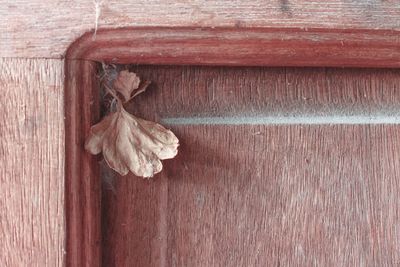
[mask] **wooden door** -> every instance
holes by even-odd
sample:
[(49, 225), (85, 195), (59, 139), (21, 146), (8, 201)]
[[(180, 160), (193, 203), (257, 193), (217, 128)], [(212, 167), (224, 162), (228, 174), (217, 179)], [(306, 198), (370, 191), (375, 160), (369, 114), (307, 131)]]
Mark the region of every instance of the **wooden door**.
[[(323, 2), (296, 0), (267, 1), (261, 0), (219, 1), (96, 1), (80, 1), (7, 0), (0, 5), (0, 99), (2, 115), (0, 126), (0, 266), (100, 266), (102, 257), (107, 264), (119, 261), (120, 255), (101, 253), (101, 247), (115, 250), (123, 244), (102, 241), (103, 235), (109, 235), (113, 230), (108, 208), (118, 207), (125, 194), (119, 199), (107, 191), (101, 196), (100, 175), (97, 160), (84, 154), (83, 143), (88, 127), (98, 119), (96, 95), (91, 94), (96, 82), (96, 63), (105, 61), (121, 64), (204, 64), (226, 66), (287, 66), (396, 68), (400, 66), (399, 22), (400, 8), (398, 1), (356, 1), (328, 0)], [(380, 125), (368, 123), (357, 125), (307, 125), (307, 119), (300, 126), (286, 125), (272, 125), (268, 119), (257, 125), (224, 123), (219, 119), (216, 124), (204, 125), (197, 121), (195, 126), (163, 121), (179, 134), (182, 144), (179, 157), (165, 165), (165, 172), (149, 183), (141, 185), (127, 184), (130, 189), (140, 185), (152, 195), (173, 197), (165, 189), (176, 190), (177, 196), (183, 197), (181, 185), (173, 186), (172, 174), (183, 175), (179, 165), (188, 162), (182, 157), (192, 155), (193, 145), (204, 144), (209, 149), (209, 139), (220, 141), (209, 154), (202, 154), (201, 163), (208, 167), (205, 171), (210, 183), (218, 182), (213, 178), (218, 173), (242, 161), (237, 155), (247, 158), (246, 166), (260, 158), (277, 165), (275, 169), (264, 165), (262, 175), (269, 178), (276, 191), (270, 192), (270, 183), (260, 184), (269, 197), (276, 196), (266, 207), (278, 207), (276, 221), (265, 221), (267, 226), (282, 224), (278, 230), (272, 228), (270, 233), (287, 233), (289, 218), (282, 216), (289, 211), (287, 201), (305, 204), (299, 213), (324, 218), (312, 204), (310, 195), (318, 197), (311, 181), (305, 180), (301, 187), (310, 186), (307, 201), (291, 200), (299, 186), (285, 178), (286, 184), (279, 187), (278, 176), (291, 173), (302, 182), (311, 169), (329, 178), (341, 173), (336, 166), (349, 166), (347, 161), (338, 161), (343, 150), (352, 155), (350, 160), (362, 164), (359, 171), (346, 167), (344, 177), (367, 177), (368, 186), (364, 188), (353, 179), (342, 179), (332, 187), (345, 190), (322, 200), (324, 211), (339, 213), (336, 202), (352, 205), (355, 216), (339, 217), (349, 219), (346, 228), (334, 227), (340, 240), (333, 240), (334, 254), (316, 257), (324, 259), (338, 254), (336, 265), (344, 266), (359, 253), (361, 259), (373, 259), (363, 265), (397, 266), (398, 262), (393, 250), (399, 249), (396, 229), (398, 212), (394, 196), (398, 186), (393, 174), (397, 167), (396, 141), (397, 124)], [(170, 244), (183, 244), (183, 233), (173, 233), (171, 226), (187, 208), (179, 206), (187, 202), (177, 203), (176, 214), (168, 211), (178, 199), (171, 199), (161, 217), (167, 223), (149, 226), (154, 231), (172, 232), (162, 243), (150, 242), (161, 249), (138, 248), (135, 253), (127, 248), (127, 260), (152, 253), (144, 263), (151, 265), (168, 265), (175, 255), (183, 256), (194, 252), (205, 253), (204, 244), (196, 251), (190, 246), (173, 248)], [(235, 104), (238, 99), (228, 97), (224, 104), (221, 95), (214, 95), (214, 106), (205, 106), (203, 111), (210, 110), (227, 118), (247, 112), (243, 107), (266, 111), (289, 109), (292, 113), (299, 111), (304, 118), (322, 119), (305, 115), (302, 102), (295, 108), (290, 102), (301, 97), (296, 88), (288, 87), (274, 107), (248, 96), (244, 97), (246, 105)], [(204, 207), (211, 207), (210, 201), (223, 207), (230, 203), (234, 205), (225, 212), (234, 220), (240, 206), (260, 202), (253, 196), (240, 195), (232, 202), (230, 192), (253, 192), (251, 183), (242, 181), (244, 174), (237, 172), (230, 181), (224, 175), (220, 181), (226, 188), (206, 198), (219, 184), (201, 191), (199, 203)], [(371, 89), (366, 98), (343, 93), (328, 111), (341, 110), (341, 102), (351, 99), (359, 103), (357, 112), (369, 111), (376, 115), (391, 105), (396, 110), (396, 84), (389, 83), (396, 78), (371, 79), (370, 88), (385, 89), (384, 98)], [(275, 260), (285, 251), (284, 240), (304, 240), (307, 244), (296, 247), (296, 259), (320, 250), (316, 240), (305, 239), (297, 234), (308, 232), (316, 237), (325, 237), (327, 232), (311, 231), (306, 226), (313, 225), (308, 218), (303, 230), (294, 225), (291, 236), (279, 239), (271, 236), (265, 240), (281, 240), (271, 246)], [(228, 231), (216, 222), (199, 225), (197, 229), (216, 229), (208, 252), (218, 255), (213, 258), (228, 262), (228, 254), (217, 247), (219, 240), (238, 240), (233, 253), (248, 243), (244, 230), (240, 231), (236, 239), (227, 236)], [(273, 153), (265, 155), (255, 149), (255, 154), (245, 151), (217, 159), (211, 155), (220, 155), (228, 140), (240, 149), (257, 144), (270, 145)], [(175, 108), (155, 107), (152, 111), (142, 108), (139, 112), (149, 118), (164, 119), (163, 114), (156, 115), (154, 111), (162, 111), (171, 118), (193, 118), (178, 104)], [(319, 139), (317, 159), (299, 167), (295, 158), (312, 148), (315, 141)], [(254, 218), (254, 223), (263, 221), (256, 216), (263, 214), (259, 207), (244, 206), (244, 214)], [(254, 80), (250, 85), (243, 82), (235, 91), (244, 93), (246, 88), (271, 88)], [(207, 218), (223, 219), (221, 211), (213, 206)], [(114, 187), (124, 193), (123, 183), (134, 183), (123, 178), (116, 179)], [(368, 198), (368, 215), (363, 215), (364, 205), (354, 203)], [(335, 141), (339, 142), (332, 161), (327, 158)], [(322, 93), (324, 103), (332, 103), (328, 90)], [(348, 244), (353, 238), (358, 246), (349, 248), (334, 244)], [(103, 208), (103, 221), (110, 227), (101, 232), (101, 212)], [(188, 79), (176, 79), (177, 85), (188, 84)], [(248, 74), (237, 74), (236, 81), (243, 81)], [(382, 71), (374, 70), (366, 76), (382, 75)], [(160, 201), (154, 199), (153, 206), (163, 209)], [(346, 88), (358, 87), (358, 81), (353, 81)], [(203, 102), (207, 90), (198, 93)], [(221, 89), (230, 87), (227, 82), (220, 83)], [(188, 236), (188, 245), (198, 239)], [(255, 176), (253, 183), (265, 182)], [(136, 206), (149, 205), (135, 200)], [(153, 221), (157, 221), (160, 212), (154, 214)], [(140, 218), (151, 218), (149, 214), (142, 214)], [(214, 30), (224, 35), (208, 34)], [(310, 83), (324, 80), (311, 78)], [(197, 88), (197, 82), (188, 89)], [(397, 71), (387, 71), (396, 76)], [(225, 164), (214, 166), (212, 162)], [(189, 157), (190, 162), (199, 162)], [(162, 88), (159, 84), (152, 89)], [(229, 55), (228, 51), (238, 51)]]

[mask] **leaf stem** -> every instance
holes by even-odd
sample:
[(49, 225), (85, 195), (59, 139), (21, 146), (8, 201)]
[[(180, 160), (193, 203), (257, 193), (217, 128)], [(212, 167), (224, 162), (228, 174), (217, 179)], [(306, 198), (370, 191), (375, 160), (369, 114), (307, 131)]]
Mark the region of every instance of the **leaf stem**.
[(133, 98), (141, 93), (144, 93), (142, 92), (146, 91), (147, 87), (149, 86), (151, 82), (146, 80), (142, 83), (142, 84), (130, 98), (126, 101), (124, 102), (126, 103), (133, 99)]

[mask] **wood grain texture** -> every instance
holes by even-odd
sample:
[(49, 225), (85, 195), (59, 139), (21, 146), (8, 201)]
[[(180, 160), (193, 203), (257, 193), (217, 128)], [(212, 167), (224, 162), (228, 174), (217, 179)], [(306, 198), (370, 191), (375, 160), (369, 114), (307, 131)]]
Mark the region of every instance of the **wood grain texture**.
[[(267, 124), (245, 125), (196, 125), (195, 120), (191, 125), (168, 125), (180, 139), (181, 146), (177, 158), (164, 161), (164, 170), (151, 181), (132, 176), (119, 177), (103, 167), (102, 176), (106, 180), (114, 179), (113, 188), (106, 184), (103, 188), (102, 210), (103, 214), (103, 266), (397, 266), (400, 262), (399, 249), (400, 201), (398, 197), (400, 192), (399, 125), (281, 125)], [(282, 115), (308, 117), (319, 115), (329, 118), (336, 115), (397, 114), (400, 101), (400, 70), (253, 68), (150, 66), (135, 66), (134, 70), (142, 77), (154, 81), (148, 91), (137, 97), (129, 107), (130, 112), (148, 119), (162, 121), (172, 117), (185, 118), (208, 117), (229, 118), (240, 116)]]
[[(1, 125), (0, 157), (3, 163), (0, 173), (2, 199), (0, 200), (1, 216), (0, 228), (3, 237), (0, 242), (0, 265), (58, 266), (64, 263), (65, 232), (63, 207), (64, 195), (64, 129), (62, 124), (63, 112), (63, 65), (61, 61), (40, 59), (30, 60), (20, 60), (15, 58), (63, 58), (68, 46), (79, 37), (95, 27), (95, 1), (60, 1), (18, 0), (5, 2), (0, 5), (0, 57), (13, 59), (0, 59), (0, 87), (2, 96), (3, 119)], [(374, 65), (381, 55), (386, 55), (386, 61), (396, 67), (398, 56), (396, 37), (400, 28), (400, 4), (396, 1), (352, 1), (330, 0), (323, 3), (298, 0), (290, 1), (140, 1), (102, 1), (99, 5), (98, 28), (109, 28), (153, 26), (158, 27), (217, 27), (294, 29), (298, 32), (305, 32), (309, 29), (320, 30), (325, 33), (318, 38), (327, 38), (329, 46), (325, 48), (340, 55), (343, 50), (338, 49), (341, 36), (334, 33), (343, 29), (351, 35), (355, 32), (368, 33), (362, 36), (365, 40), (372, 36), (370, 43), (373, 49), (379, 48), (367, 65)], [(85, 262), (93, 266), (97, 264), (100, 252), (95, 218), (98, 218), (98, 185), (91, 175), (97, 172), (89, 167), (93, 159), (76, 157), (83, 160), (76, 165), (79, 169), (68, 169), (79, 175), (67, 181), (67, 200), (73, 203), (66, 207), (70, 219), (77, 223), (68, 228), (82, 244), (73, 248), (70, 264)], [(81, 109), (81, 104), (88, 104), (91, 100), (86, 93), (83, 100), (74, 103), (75, 107), (84, 113), (82, 121), (78, 115), (74, 117), (80, 134), (84, 134), (90, 121), (95, 118), (96, 110)], [(165, 263), (167, 250), (165, 245), (152, 242), (158, 253), (153, 252), (151, 259), (159, 259), (161, 265)], [(80, 153), (82, 136), (71, 137), (71, 148)], [(81, 74), (67, 78), (74, 83), (74, 79), (92, 79)], [(354, 43), (345, 43), (346, 49), (351, 49)], [(146, 256), (149, 249), (145, 248), (139, 252)], [(366, 58), (365, 50), (359, 49), (362, 57)], [(303, 39), (310, 42), (314, 36), (312, 32), (309, 39)], [(353, 40), (359, 48), (356, 34)], [(327, 54), (320, 50), (322, 59)], [(147, 63), (151, 63), (152, 58), (148, 57)], [(153, 220), (159, 218), (154, 214)], [(97, 55), (100, 61), (103, 56)], [(67, 239), (67, 247), (71, 245)], [(74, 189), (80, 192), (73, 193)]]
[(65, 224), (64, 205), (64, 171), (63, 78), (63, 62), (59, 60), (29, 59), (0, 59), (0, 109), (2, 115), (0, 121), (0, 220), (0, 266), (63, 266), (64, 260)]
[(99, 113), (97, 63), (89, 61), (77, 60), (66, 60), (65, 95), (65, 115), (66, 121), (65, 128), (66, 136), (65, 140), (66, 148), (65, 158), (66, 166), (65, 173), (66, 199), (65, 203), (67, 239), (66, 240), (66, 266), (101, 266), (101, 235), (100, 231), (101, 227), (100, 208), (101, 186), (101, 181), (99, 178), (99, 169), (95, 158), (85, 151), (84, 146), (85, 139), (89, 132), (91, 125), (98, 121)]
[(219, 65), (258, 66), (319, 66), (354, 67), (400, 67), (400, 45), (399, 32), (393, 31), (368, 30), (306, 29), (271, 29), (253, 28), (249, 29), (231, 28), (188, 28), (145, 27), (141, 28), (127, 28), (115, 30), (106, 30), (98, 31), (94, 41), (91, 33), (86, 34), (71, 45), (66, 55), (68, 59), (81, 59), (123, 64), (130, 63), (185, 65)]
[(62, 0), (58, 1), (22, 0), (7, 1), (0, 6), (0, 57), (30, 57), (61, 58), (70, 43), (86, 32), (93, 30), (96, 24), (96, 1), (98, 4), (98, 18), (97, 23), (99, 28), (137, 27), (144, 26), (195, 27), (238, 27), (291, 28), (304, 29), (309, 28), (332, 29), (365, 29), (400, 30), (400, 4), (398, 0), (376, 1), (355, 1), (329, 0), (322, 3), (318, 1), (292, 0), (268, 1), (259, 0), (223, 1), (212, 1), (186, 0), (180, 1), (162, 0), (119, 1), (113, 0), (108, 1), (76, 0), (72, 1)]

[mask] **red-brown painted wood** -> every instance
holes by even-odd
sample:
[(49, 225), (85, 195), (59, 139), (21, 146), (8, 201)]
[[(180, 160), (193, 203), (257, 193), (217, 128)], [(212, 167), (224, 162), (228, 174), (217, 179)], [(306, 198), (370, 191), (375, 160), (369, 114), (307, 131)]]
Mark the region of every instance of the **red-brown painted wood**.
[(93, 62), (80, 60), (67, 60), (66, 63), (67, 74), (65, 78), (66, 89), (65, 94), (65, 108), (66, 130), (65, 139), (66, 147), (65, 170), (65, 201), (67, 238), (66, 239), (66, 266), (100, 266), (101, 248), (100, 198), (101, 184), (99, 177), (99, 169), (96, 159), (86, 152), (83, 145), (91, 125), (98, 120), (99, 112), (99, 103), (97, 91), (98, 86), (97, 71), (97, 64)]
[(0, 36), (1, 78), (0, 85), (4, 111), (1, 127), (1, 180), (2, 200), (0, 205), (2, 210), (0, 227), (4, 236), (1, 240), (0, 262), (2, 266), (24, 265), (55, 266), (64, 265), (64, 245), (65, 241), (63, 205), (64, 201), (64, 139), (65, 131), (63, 123), (64, 101), (63, 87), (64, 67), (63, 60), (67, 47), (77, 38), (84, 33), (93, 30), (96, 24), (99, 28), (111, 28), (147, 26), (188, 27), (289, 28), (308, 29), (330, 29), (399, 31), (400, 6), (396, 0), (388, 1), (356, 1), (328, 0), (323, 2), (298, 0), (286, 1), (243, 0), (239, 2), (235, 1), (151, 1), (144, 0), (134, 1), (89, 1), (71, 0), (65, 1), (19, 0), (17, 1), (4, 1), (0, 7)]
[(269, 28), (178, 28), (145, 27), (113, 30), (102, 30), (97, 32), (95, 40), (92, 37), (92, 33), (85, 34), (70, 47), (66, 57), (72, 59), (85, 59), (115, 63), (176, 64), (210, 65), (291, 66), (329, 66), (352, 67), (400, 67), (400, 45), (399, 32), (387, 30), (349, 30), (327, 29)]
[(63, 83), (64, 76), (62, 63), (58, 60), (40, 59), (6, 59), (0, 58), (0, 110), (1, 114), (0, 125), (0, 266), (63, 266), (65, 255), (65, 242), (64, 185), (64, 110), (62, 100), (64, 88)]
[[(334, 190), (345, 190), (362, 179), (367, 179), (367, 186), (350, 190), (346, 196), (340, 195), (337, 199), (332, 193), (318, 203), (334, 215), (341, 213), (328, 203), (339, 203), (340, 211), (347, 209), (346, 216), (337, 223), (354, 222), (347, 228), (333, 228), (344, 234), (333, 238), (333, 231), (321, 233), (303, 229), (321, 224), (306, 223), (293, 228), (292, 236), (268, 247), (253, 247), (270, 256), (270, 261), (307, 264), (312, 261), (330, 264), (337, 255), (344, 264), (372, 260), (377, 264), (394, 263), (398, 260), (392, 251), (400, 246), (381, 229), (377, 229), (370, 221), (355, 221), (353, 201), (367, 203), (363, 194), (370, 194), (370, 184), (386, 181), (381, 188), (394, 188), (393, 192), (380, 192), (368, 205), (371, 212), (366, 220), (385, 207), (396, 207), (392, 196), (397, 194), (396, 179), (385, 180), (379, 171), (376, 159), (386, 158), (385, 168), (390, 178), (399, 174), (395, 162), (398, 157), (396, 146), (389, 146), (398, 126), (374, 126), (371, 134), (385, 150), (370, 158), (366, 152), (360, 151), (358, 144), (371, 140), (370, 134), (364, 135), (369, 126), (338, 126), (333, 130), (327, 126), (310, 126), (305, 131), (303, 126), (274, 127), (262, 125), (253, 133), (254, 126), (225, 126), (202, 127), (174, 126), (182, 141), (182, 151), (175, 163), (166, 167), (159, 184), (149, 187), (140, 179), (132, 178), (124, 184), (125, 178), (117, 180), (116, 191), (121, 196), (104, 195), (105, 202), (102, 206), (104, 223), (103, 258), (106, 265), (142, 262), (144, 266), (172, 265), (172, 263), (202, 265), (206, 259), (211, 264), (231, 264), (233, 257), (220, 250), (218, 235), (224, 237), (237, 252), (242, 246), (258, 239), (247, 240), (246, 232), (217, 228), (211, 231), (223, 217), (222, 225), (236, 224), (243, 209), (256, 209), (244, 216), (251, 216), (244, 226), (253, 221), (253, 226), (260, 222), (262, 212), (274, 212), (278, 207), (260, 203), (256, 196), (229, 201), (232, 197), (229, 192), (246, 186), (245, 182), (255, 175), (253, 170), (246, 168), (246, 181), (243, 172), (228, 172), (229, 168), (238, 169), (242, 161), (248, 165), (261, 157), (262, 161), (271, 162), (281, 169), (289, 166), (283, 185), (295, 187), (294, 191), (278, 191), (282, 199), (271, 203), (291, 203), (298, 198), (297, 188), (306, 188), (305, 205), (298, 209), (308, 216), (322, 220), (324, 212), (314, 215), (312, 201), (321, 184), (337, 178), (333, 165), (344, 166), (339, 151), (351, 148), (355, 164), (359, 165), (367, 158), (372, 171), (360, 173), (348, 166), (349, 182), (338, 183)], [(72, 266), (100, 264), (100, 196), (98, 168), (94, 158), (86, 154), (82, 145), (90, 125), (97, 120), (95, 73), (89, 60), (108, 61), (119, 63), (178, 64), (247, 65), (330, 66), (391, 67), (399, 65), (399, 44), (396, 32), (385, 31), (312, 30), (308, 32), (294, 29), (191, 29), (143, 28), (112, 31), (99, 31), (95, 41), (89, 33), (72, 45), (67, 55), (66, 74), (66, 140), (67, 236), (67, 265)], [(204, 112), (204, 116), (233, 114), (240, 115), (258, 108), (262, 111), (299, 112), (306, 116), (302, 107), (317, 109), (324, 107), (331, 111), (367, 111), (370, 105), (372, 112), (385, 111), (385, 105), (396, 108), (398, 72), (392, 70), (354, 71), (325, 77), (323, 71), (312, 70), (308, 81), (302, 80), (303, 73), (292, 81), (284, 69), (274, 69), (271, 74), (256, 68), (246, 69), (238, 75), (228, 69), (219, 90), (209, 91), (216, 79), (211, 71), (203, 78), (188, 78), (174, 68), (165, 66), (173, 72), (154, 70), (152, 79), (156, 85), (170, 82), (170, 88), (181, 88), (168, 94), (156, 94), (160, 97), (146, 108), (136, 106), (149, 119), (159, 119), (168, 114), (172, 117), (191, 116)], [(221, 177), (225, 189), (220, 185), (206, 182), (206, 192), (213, 193), (212, 204), (208, 203), (206, 217), (214, 222), (206, 227), (182, 221), (198, 215), (192, 213), (193, 208), (179, 206), (177, 201), (189, 201), (197, 187), (186, 187), (185, 182), (170, 189), (171, 180), (179, 168), (186, 169), (184, 158), (196, 157), (201, 155), (199, 164), (195, 159), (191, 181), (205, 173), (208, 179)], [(258, 132), (267, 134), (272, 143), (275, 135), (284, 140), (278, 141), (274, 156), (248, 152), (258, 147), (255, 137), (247, 137), (246, 133), (258, 135)], [(327, 88), (346, 89), (357, 87), (358, 80), (341, 83), (357, 74), (365, 78), (363, 85), (375, 80), (369, 92), (340, 91), (337, 95), (327, 95)], [(267, 164), (259, 168), (262, 174), (251, 188), (267, 188), (263, 177), (274, 184), (278, 170)], [(310, 169), (293, 169), (309, 154), (303, 154), (301, 143), (309, 144), (310, 149), (323, 149), (314, 157)], [(323, 254), (317, 245), (326, 237), (329, 242), (338, 242), (336, 254)], [(275, 222), (276, 231), (272, 230), (272, 238), (263, 227), (259, 233), (273, 240), (289, 229)], [(236, 203), (242, 203), (241, 210), (234, 206), (230, 218), (210, 210), (220, 206), (228, 208)], [(295, 223), (301, 214), (291, 217), (290, 210), (280, 206), (280, 221)], [(247, 250), (248, 254), (236, 255), (240, 263), (264, 263)], [(362, 239), (351, 247), (349, 234), (354, 232), (357, 239), (368, 231), (377, 232), (368, 239)], [(234, 163), (219, 162), (211, 157), (219, 153), (236, 158)], [(297, 177), (308, 179), (314, 172), (327, 179), (317, 183), (313, 181), (297, 181)], [(290, 241), (303, 242), (297, 249), (306, 256), (302, 261), (294, 248), (289, 246)], [(319, 84), (309, 97), (301, 95), (314, 81)], [(198, 231), (205, 235), (209, 229), (214, 236), (204, 244)], [(300, 143), (293, 155), (285, 140)], [(242, 140), (254, 140), (253, 149), (243, 148)], [(189, 149), (185, 144), (199, 145), (199, 142), (208, 144), (197, 147), (199, 153)], [(391, 223), (397, 222), (398, 218), (389, 211), (385, 214)], [(332, 160), (329, 153), (333, 149), (338, 149), (338, 161)], [(275, 95), (264, 95), (262, 88), (274, 88)], [(385, 93), (375, 102), (374, 93), (377, 88)], [(236, 145), (226, 149), (217, 146), (229, 145), (223, 140), (230, 140)], [(319, 135), (327, 135), (327, 143), (315, 145), (316, 140), (325, 140)], [(359, 100), (354, 107), (352, 102), (342, 105), (347, 99)], [(247, 77), (253, 77), (252, 83), (244, 87)], [(322, 102), (304, 103), (321, 97)], [(348, 46), (344, 48), (339, 38), (344, 38)], [(137, 99), (156, 93), (151, 90)], [(361, 251), (366, 245), (370, 247), (369, 253)], [(188, 232), (174, 228), (182, 225)], [(229, 185), (228, 174), (232, 177), (233, 185)], [(297, 86), (297, 79), (307, 83)], [(352, 138), (341, 141), (336, 136)], [(288, 162), (285, 156), (290, 155), (294, 158)], [(207, 114), (207, 108), (218, 113)], [(199, 246), (199, 251), (192, 251), (193, 246)], [(397, 232), (397, 228), (390, 228), (390, 233)], [(217, 147), (210, 153), (208, 146)], [(385, 193), (389, 193), (389, 199), (383, 199)], [(382, 73), (375, 79), (374, 72)], [(340, 250), (347, 245), (351, 250)], [(393, 157), (384, 158), (387, 152)], [(209, 177), (206, 167), (211, 167)], [(252, 89), (259, 82), (261, 87)], [(259, 203), (264, 210), (257, 210)], [(191, 230), (195, 236), (187, 236)]]
[(220, 27), (243, 28), (289, 28), (308, 29), (315, 28), (324, 29), (371, 30), (400, 30), (400, 4), (398, 0), (375, 1), (371, 0), (327, 0), (323, 1), (295, 0), (276, 0), (272, 1), (258, 0), (242, 0), (238, 1), (222, 0), (217, 1), (167, 0), (158, 1), (140, 0), (110, 0), (104, 1), (60, 0), (56, 1), (36, 0), (6, 0), (0, 8), (0, 30), (1, 34), (0, 51), (0, 57), (62, 58), (67, 48), (73, 41), (84, 33), (93, 30), (96, 26), (100, 29), (117, 29), (123, 27), (130, 27), (134, 29), (147, 26), (160, 27)]
[[(354, 118), (355, 125), (307, 125), (281, 125), (265, 124), (249, 125), (198, 124), (187, 125), (169, 124), (181, 141), (178, 157), (164, 162), (164, 170), (150, 181), (130, 175), (122, 178), (103, 168), (102, 176), (108, 181), (114, 176), (114, 188), (107, 185), (103, 188), (102, 208), (103, 248), (103, 266), (375, 266), (396, 266), (399, 262), (400, 201), (398, 197), (400, 190), (399, 176), (400, 126), (359, 124)], [(144, 118), (162, 121), (169, 117), (179, 117), (186, 119), (197, 117), (225, 118), (227, 122), (237, 116), (275, 116), (278, 124), (280, 115), (308, 117), (311, 123), (313, 116), (324, 116), (327, 122), (334, 116), (373, 116), (383, 112), (395, 114), (400, 98), (400, 70), (280, 68), (138, 66), (133, 68), (140, 76), (153, 82), (149, 89), (130, 104), (129, 111)]]

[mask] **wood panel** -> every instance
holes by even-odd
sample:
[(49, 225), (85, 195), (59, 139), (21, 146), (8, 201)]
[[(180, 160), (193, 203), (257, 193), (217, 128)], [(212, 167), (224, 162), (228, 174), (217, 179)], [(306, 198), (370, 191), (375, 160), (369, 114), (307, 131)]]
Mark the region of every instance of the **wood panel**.
[[(151, 66), (135, 66), (134, 70), (153, 83), (147, 92), (137, 97), (129, 107), (131, 113), (166, 123), (180, 137), (181, 145), (177, 158), (164, 161), (164, 170), (151, 181), (132, 176), (119, 177), (103, 166), (102, 173), (104, 181), (102, 205), (103, 219), (103, 266), (396, 266), (399, 262), (400, 189), (399, 136), (400, 126), (396, 124), (366, 124), (361, 119), (375, 117), (383, 119), (398, 117), (400, 76), (399, 70), (253, 68)], [(241, 118), (267, 118), (264, 122), (256, 121), (234, 122)], [(323, 117), (323, 124), (311, 125), (306, 123), (319, 116)], [(298, 123), (285, 124), (281, 118), (298, 118)]]
[(354, 116), (385, 115), (393, 117), (399, 114), (400, 100), (400, 69), (352, 69), (330, 68), (277, 68), (255, 67), (218, 67), (206, 66), (202, 67), (168, 66), (157, 66), (144, 65), (130, 68), (143, 78), (154, 82), (148, 90), (134, 99), (130, 107), (134, 113), (141, 114), (147, 118), (167, 121), (176, 117), (182, 119), (195, 119), (199, 117), (233, 117), (237, 115), (249, 117), (282, 116), (327, 116)]
[(0, 266), (62, 266), (64, 261), (65, 246), (64, 207), (64, 168), (63, 81), (64, 77), (62, 60), (28, 59), (0, 59), (0, 108), (2, 116), (0, 122), (0, 221)]
[(0, 57), (30, 57), (61, 58), (70, 44), (84, 33), (92, 30), (96, 27), (101, 28), (110, 28), (152, 26), (187, 27), (225, 27), (252, 28), (256, 27), (273, 28), (290, 28), (305, 29), (309, 28), (332, 29), (363, 29), (400, 30), (400, 4), (398, 0), (376, 1), (355, 1), (329, 0), (322, 3), (318, 1), (292, 0), (268, 1), (261, 0), (221, 1), (194, 1), (186, 0), (180, 1), (162, 0), (119, 1), (113, 0), (106, 1), (78, 0), (71, 1), (63, 0), (58, 1), (22, 0), (16, 1), (7, 1), (0, 6)]

